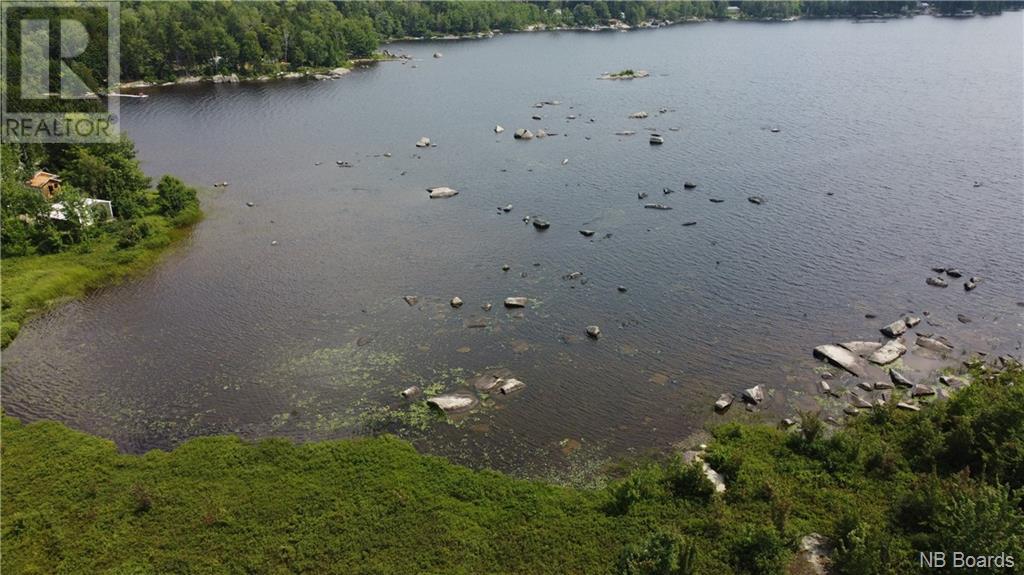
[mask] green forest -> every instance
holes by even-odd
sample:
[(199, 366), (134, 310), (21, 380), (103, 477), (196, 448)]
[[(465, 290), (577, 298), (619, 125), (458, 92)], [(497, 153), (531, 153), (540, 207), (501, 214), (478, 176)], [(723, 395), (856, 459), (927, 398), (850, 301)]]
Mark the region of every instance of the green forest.
[(295, 444), (279, 438), (249, 444), (233, 436), (192, 439), (171, 452), (155, 450), (141, 456), (120, 454), (112, 443), (48, 421), (27, 425), (3, 418), (2, 569), (6, 574), (368, 573), (694, 575), (808, 573), (796, 558), (801, 540), (811, 532), (827, 537), (835, 575), (919, 574), (918, 551), (969, 550), (973, 556), (1004, 557), (1002, 568), (991, 562), (977, 573), (1015, 573), (1024, 557), (1024, 371), (1012, 360), (970, 363), (968, 387), (915, 413), (889, 405), (859, 416), (845, 428), (833, 428), (808, 412), (789, 430), (753, 423), (732, 423), (716, 428), (704, 460), (725, 477), (726, 492), (716, 493), (700, 468), (675, 456), (642, 458), (607, 470), (605, 485), (587, 488), (514, 478), (492, 471), (476, 471), (417, 453), (409, 443), (390, 437)]
[[(522, 30), (530, 26), (561, 27), (589, 27), (619, 21), (634, 26), (649, 22), (664, 23), (727, 18), (778, 19), (797, 17), (847, 17), (887, 15), (908, 15), (920, 9), (914, 0), (878, 0), (688, 1), (597, 1), (592, 2), (458, 1), (335, 2), (321, 1), (252, 2), (240, 1), (194, 2), (145, 1), (120, 3), (121, 80), (169, 81), (185, 76), (235, 73), (244, 77), (294, 70), (338, 67), (357, 59), (372, 57), (382, 42), (394, 39)], [(96, 90), (104, 85), (107, 67), (102, 49), (84, 55), (71, 67)], [(954, 1), (935, 4), (936, 13), (955, 14), (965, 10), (992, 14), (1021, 3), (987, 1)], [(67, 8), (75, 17), (90, 23), (90, 30), (105, 30), (106, 13), (96, 10)]]

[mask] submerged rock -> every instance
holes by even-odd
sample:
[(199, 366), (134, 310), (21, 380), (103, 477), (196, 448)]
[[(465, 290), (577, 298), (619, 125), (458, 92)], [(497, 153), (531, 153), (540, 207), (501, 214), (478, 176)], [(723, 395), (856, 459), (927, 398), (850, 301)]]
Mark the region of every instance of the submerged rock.
[(601, 331), (599, 327), (595, 325), (591, 325), (586, 327), (586, 332), (589, 337), (596, 339), (600, 337)]
[(454, 308), (458, 308), (462, 306), (463, 305), (463, 301), (460, 297), (456, 296), (450, 300), (450, 305)]
[(937, 287), (943, 287), (943, 288), (948, 286), (948, 282), (944, 278), (937, 276), (933, 277), (926, 278), (926, 284)]
[(422, 392), (418, 386), (412, 386), (407, 388), (401, 392), (401, 396), (408, 399), (417, 396)]
[(534, 218), (532, 222), (534, 227), (539, 230), (545, 230), (549, 228), (551, 224), (547, 220), (536, 218)]
[(764, 203), (766, 201), (763, 197), (759, 196), (750, 196), (749, 198), (748, 196), (748, 201), (756, 205), (760, 205)]
[(587, 229), (581, 229), (583, 230), (579, 230), (579, 233), (585, 237), (591, 237), (595, 235), (595, 231)]
[(826, 344), (814, 348), (814, 355), (828, 360), (832, 363), (846, 370), (856, 376), (861, 377), (865, 374), (863, 367), (858, 360), (857, 356), (852, 353), (848, 350), (836, 345)]
[(432, 144), (431, 143), (430, 139), (426, 137), (422, 137), (415, 143), (416, 147), (420, 147), (423, 148), (428, 147)]
[(530, 140), (534, 138), (534, 134), (528, 129), (521, 128), (514, 131), (514, 138), (524, 140)]
[(685, 189), (693, 189), (697, 187), (697, 184), (688, 181), (683, 183), (683, 185)]
[(663, 210), (671, 210), (672, 208), (668, 206), (661, 204), (654, 203), (650, 203), (643, 206), (648, 209)]
[(643, 119), (648, 117), (648, 113), (644, 111), (640, 111), (629, 114), (628, 118), (632, 119)]
[(915, 316), (908, 316), (904, 318), (904, 322), (908, 328), (912, 328), (919, 324), (923, 320), (919, 317)]
[(505, 298), (504, 303), (505, 307), (510, 308), (523, 308), (527, 306), (528, 300), (526, 297), (516, 296)]
[(477, 403), (477, 399), (473, 396), (464, 394), (446, 394), (434, 397), (427, 400), (428, 404), (445, 412), (450, 413), (462, 411), (472, 408)]
[(494, 132), (497, 133), (501, 133), (505, 131), (505, 129), (500, 125), (496, 125), (494, 128)]
[(506, 381), (497, 375), (491, 374), (484, 374), (470, 378), (466, 383), (479, 391), (484, 392), (489, 392), (503, 384)]
[(416, 305), (418, 302), (418, 297), (414, 295), (408, 295), (403, 297), (404, 301), (409, 305), (412, 306)]

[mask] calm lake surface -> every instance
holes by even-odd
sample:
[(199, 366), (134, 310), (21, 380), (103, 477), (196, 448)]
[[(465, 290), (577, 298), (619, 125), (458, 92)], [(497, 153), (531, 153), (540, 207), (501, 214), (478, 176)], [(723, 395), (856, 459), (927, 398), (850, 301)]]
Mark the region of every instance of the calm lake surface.
[[(774, 391), (765, 408), (774, 418), (809, 404), (818, 379), (810, 349), (825, 342), (879, 338), (878, 328), (908, 312), (931, 313), (919, 328), (948, 337), (959, 349), (1020, 353), (1024, 265), (1021, 12), (961, 20), (924, 17), (871, 25), (842, 21), (808, 21), (786, 24), (710, 23), (639, 32), (510, 34), (486, 40), (391, 45), (414, 61), (380, 63), (331, 82), (301, 81), (172, 87), (122, 102), (123, 122), (150, 176), (172, 173), (204, 188), (205, 221), (149, 275), (57, 309), (26, 326), (4, 355), (3, 406), (8, 414), (29, 419), (52, 418), (110, 438), (129, 452), (169, 447), (191, 436), (231, 432), (254, 438), (275, 435), (305, 440), (399, 430), (423, 449), (472, 464), (514, 470), (562, 464), (577, 445), (597, 457), (668, 446), (712, 421), (748, 416), (741, 407), (719, 417), (709, 409), (717, 395), (762, 383)], [(418, 429), (398, 391), (411, 384), (458, 391), (465, 376), (500, 368), (527, 383), (524, 392), (488, 398), (468, 416)], [(985, 281), (968, 294), (957, 279), (946, 290), (925, 285), (933, 266), (954, 266)], [(599, 74), (624, 68), (647, 69), (652, 77), (633, 81), (600, 81)], [(518, 127), (548, 130), (548, 138), (515, 142), (511, 133)], [(429, 186), (452, 186), (461, 192), (455, 199), (428, 200)], [(518, 294), (532, 299), (525, 311), (505, 310), (501, 300)], [(527, 215), (546, 218), (552, 226), (542, 233), (522, 220)], [(664, 146), (648, 145), (650, 130), (665, 136)], [(673, 211), (643, 209), (646, 201), (668, 204)], [(583, 330), (592, 323), (603, 330), (595, 342)], [(457, 311), (447, 304), (454, 295), (466, 301)], [(425, 135), (436, 147), (413, 147)]]

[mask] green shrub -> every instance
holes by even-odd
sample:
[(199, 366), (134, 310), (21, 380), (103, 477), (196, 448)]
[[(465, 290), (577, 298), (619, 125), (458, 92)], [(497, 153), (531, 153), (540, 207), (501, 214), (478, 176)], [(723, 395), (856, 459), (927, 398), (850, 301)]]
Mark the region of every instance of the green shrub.
[(125, 249), (133, 247), (137, 245), (151, 235), (153, 230), (149, 222), (144, 220), (134, 220), (125, 222), (118, 234), (117, 245), (118, 249)]
[(842, 517), (837, 525), (838, 543), (833, 558), (833, 569), (836, 575), (879, 575), (908, 573), (912, 571), (911, 558), (914, 554), (906, 540), (894, 537), (888, 531), (862, 520), (855, 511)]
[(732, 539), (729, 545), (732, 564), (737, 573), (756, 575), (773, 575), (781, 572), (788, 549), (774, 527), (746, 524), (741, 529)]
[(627, 545), (621, 553), (618, 564), (618, 574), (623, 575), (691, 575), (695, 572), (696, 548), (677, 533), (669, 531), (662, 530), (651, 534), (642, 543)]
[(960, 482), (951, 492), (940, 512), (933, 516), (935, 534), (931, 541), (932, 548), (969, 551), (973, 555), (995, 555), (1005, 553), (1016, 558), (1024, 558), (1024, 514), (1021, 510), (1021, 497), (1005, 486)]
[(197, 193), (195, 189), (184, 184), (181, 180), (169, 175), (164, 175), (158, 184), (157, 189), (158, 196), (157, 203), (161, 213), (170, 217), (176, 216), (185, 210), (198, 205)]
[(664, 495), (662, 484), (662, 472), (660, 468), (654, 465), (648, 465), (633, 471), (627, 478), (610, 485), (610, 492), (611, 500), (607, 508), (614, 514), (627, 514), (631, 508), (644, 501), (658, 499)]
[(703, 466), (698, 462), (687, 464), (678, 459), (669, 462), (666, 479), (669, 489), (673, 496), (703, 502), (709, 501), (714, 494), (714, 486), (706, 476), (703, 470)]
[(808, 444), (813, 444), (817, 439), (823, 435), (824, 429), (824, 422), (822, 421), (818, 412), (806, 411), (801, 411), (798, 413), (800, 420), (800, 431), (803, 441)]

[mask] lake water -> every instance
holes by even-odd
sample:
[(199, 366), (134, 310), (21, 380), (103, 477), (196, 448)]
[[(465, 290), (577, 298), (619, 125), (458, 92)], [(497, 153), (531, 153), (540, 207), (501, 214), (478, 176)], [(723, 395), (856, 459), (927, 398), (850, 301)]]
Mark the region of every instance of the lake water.
[[(931, 312), (920, 328), (948, 337), (958, 348), (1020, 353), (1024, 262), (1021, 12), (995, 17), (959, 20), (924, 17), (872, 25), (841, 21), (806, 21), (788, 24), (708, 23), (629, 33), (533, 33), (473, 41), (395, 44), (389, 49), (415, 58), (359, 69), (339, 80), (171, 87), (122, 103), (123, 120), (149, 175), (172, 173), (204, 188), (205, 221), (150, 274), (58, 309), (27, 325), (4, 355), (3, 402), (6, 413), (28, 419), (53, 418), (112, 439), (129, 451), (171, 447), (187, 437), (223, 432), (314, 439), (397, 430), (427, 451), (508, 470), (559, 464), (579, 445), (594, 458), (669, 446), (711, 422), (748, 416), (740, 406), (719, 417), (709, 409), (717, 395), (762, 383), (774, 391), (764, 407), (773, 418), (813, 404), (818, 364), (810, 350), (823, 342), (879, 338), (878, 328), (908, 312)], [(527, 383), (524, 392), (488, 398), (468, 416), (419, 430), (398, 392), (409, 384), (459, 390), (462, 378), (487, 369), (502, 369)], [(945, 290), (925, 285), (932, 266), (955, 266), (985, 282), (968, 294), (957, 279)], [(647, 69), (651, 78), (602, 82), (599, 74), (624, 68)], [(518, 127), (548, 130), (548, 138), (515, 142), (511, 133)], [(461, 192), (455, 199), (428, 200), (429, 186), (452, 186)], [(532, 300), (519, 314), (502, 306), (502, 299), (517, 294)], [(543, 233), (522, 221), (529, 214), (552, 222)], [(650, 130), (665, 136), (664, 146), (648, 145)], [(592, 323), (603, 329), (596, 342), (583, 332)], [(672, 211), (643, 209), (648, 201), (671, 205)], [(447, 304), (454, 295), (466, 301), (457, 311)], [(425, 135), (436, 147), (413, 147)]]

